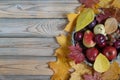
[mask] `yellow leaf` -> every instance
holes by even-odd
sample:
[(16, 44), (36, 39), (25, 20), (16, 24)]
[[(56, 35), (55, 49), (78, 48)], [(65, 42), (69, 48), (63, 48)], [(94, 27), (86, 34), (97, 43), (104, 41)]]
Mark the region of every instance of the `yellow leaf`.
[(70, 62), (70, 66), (71, 65), (74, 70), (75, 68), (75, 72), (72, 73), (70, 79), (71, 80), (83, 80), (83, 77), (82, 77), (85, 73), (92, 74), (92, 67), (89, 66), (85, 63), (75, 64), (74, 62)]
[(89, 8), (85, 8), (79, 15), (77, 19), (77, 22), (75, 31), (78, 31), (84, 28), (94, 20), (94, 15), (95, 17), (93, 9)]
[(114, 0), (112, 4), (112, 6), (117, 7), (115, 8), (120, 8), (120, 0)]
[(52, 75), (51, 80), (68, 80), (69, 78), (70, 73), (69, 72), (70, 67), (65, 57), (58, 54), (57, 55), (57, 61), (55, 62), (50, 62), (49, 64), (50, 68), (54, 71), (53, 77)]
[(96, 71), (99, 72), (103, 72), (107, 71), (110, 67), (110, 63), (108, 59), (102, 54), (100, 53), (96, 58), (96, 59), (93, 66)]
[(64, 36), (66, 35), (62, 35), (57, 37), (56, 38), (57, 42), (61, 45), (60, 46), (55, 52), (56, 58), (57, 56), (57, 61), (53, 62), (50, 62), (49, 64), (50, 68), (54, 71), (53, 77), (52, 75), (51, 80), (68, 80), (70, 75), (69, 70), (70, 69), (69, 60), (67, 57), (69, 53), (69, 51), (68, 46), (71, 45), (71, 35), (68, 35)]
[(74, 30), (76, 23), (76, 19), (78, 15), (79, 14), (72, 13), (70, 14), (68, 14), (67, 17), (69, 22), (66, 26), (64, 30), (68, 32), (72, 32)]
[(57, 37), (56, 36), (57, 41), (60, 45), (60, 46), (69, 48), (67, 47), (70, 46), (71, 44), (71, 35), (66, 35), (68, 36), (62, 35)]
[(119, 64), (117, 62), (113, 62), (110, 66), (109, 70), (102, 74), (102, 80), (119, 80), (120, 76), (119, 77), (120, 73), (119, 71), (120, 69)]
[(110, 7), (110, 3), (114, 0), (99, 0), (98, 6), (99, 5), (101, 7), (106, 8)]

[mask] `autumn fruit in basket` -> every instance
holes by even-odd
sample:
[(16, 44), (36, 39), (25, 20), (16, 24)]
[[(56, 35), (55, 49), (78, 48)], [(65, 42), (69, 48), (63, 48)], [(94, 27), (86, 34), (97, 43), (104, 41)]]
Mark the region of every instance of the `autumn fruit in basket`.
[(50, 62), (49, 64), (51, 69), (52, 68), (54, 72), (54, 73), (52, 77), (51, 76), (51, 80), (116, 80), (120, 79), (120, 71), (119, 62), (118, 60), (120, 56), (120, 9), (120, 4), (119, 6), (120, 0), (81, 0), (79, 1), (83, 4), (78, 8), (77, 9), (78, 13), (76, 13), (68, 14), (68, 19), (69, 23), (66, 26), (64, 30), (69, 33), (67, 35), (63, 35), (56, 37), (57, 40), (60, 45), (60, 49), (59, 47), (55, 52), (56, 57), (57, 55), (57, 61), (55, 62)]

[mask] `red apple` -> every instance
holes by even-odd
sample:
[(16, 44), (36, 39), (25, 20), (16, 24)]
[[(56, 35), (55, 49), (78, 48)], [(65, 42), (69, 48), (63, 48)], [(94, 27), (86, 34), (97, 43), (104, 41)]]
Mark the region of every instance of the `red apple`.
[(87, 56), (88, 60), (93, 61), (91, 62), (95, 61), (96, 58), (98, 54), (98, 50), (95, 48), (89, 48), (88, 50), (87, 48), (86, 54), (86, 58)]
[(112, 60), (116, 58), (117, 56), (117, 51), (115, 47), (109, 46), (107, 47), (103, 50), (103, 54), (110, 60)]

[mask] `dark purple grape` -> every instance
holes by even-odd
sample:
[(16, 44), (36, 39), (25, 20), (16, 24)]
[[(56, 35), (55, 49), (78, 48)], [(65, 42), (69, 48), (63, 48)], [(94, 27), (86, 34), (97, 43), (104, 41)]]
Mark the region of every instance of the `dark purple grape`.
[(120, 40), (117, 40), (114, 44), (114, 45), (116, 49), (120, 49)]
[(100, 47), (102, 47), (106, 46), (106, 42), (101, 42), (103, 43), (97, 45)]
[(75, 33), (74, 36), (74, 40), (77, 41), (81, 41), (83, 38), (83, 33), (80, 31), (79, 31)]
[(88, 27), (91, 29), (95, 28), (94, 27), (97, 23), (96, 19), (94, 19), (94, 21), (89, 24)]
[(102, 34), (99, 34), (95, 35), (95, 41), (98, 46), (103, 47), (106, 45), (106, 37)]
[(99, 44), (100, 42), (100, 44), (106, 41), (106, 37), (102, 34), (98, 34), (96, 35), (95, 36), (95, 42)]

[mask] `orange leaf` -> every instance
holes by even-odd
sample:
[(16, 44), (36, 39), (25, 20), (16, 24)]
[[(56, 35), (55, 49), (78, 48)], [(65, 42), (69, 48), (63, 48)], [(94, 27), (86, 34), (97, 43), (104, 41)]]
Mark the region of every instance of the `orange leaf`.
[(99, 0), (99, 1), (98, 5), (103, 8), (107, 8), (110, 7), (110, 3), (114, 0)]
[(120, 8), (120, 0), (114, 0), (112, 4), (112, 6), (117, 7), (115, 8)]
[(70, 73), (69, 72), (70, 67), (65, 57), (62, 56), (58, 54), (57, 57), (57, 61), (55, 62), (51, 62), (49, 63), (50, 69), (51, 67), (54, 72), (54, 74), (51, 78), (51, 80), (68, 80), (69, 78)]
[(92, 74), (92, 67), (89, 66), (85, 63), (75, 64), (74, 62), (70, 62), (70, 66), (71, 65), (74, 70), (75, 68), (75, 72), (72, 73), (71, 76), (70, 80), (84, 80), (82, 76), (86, 73), (91, 74)]
[(62, 47), (66, 48), (67, 46), (67, 49), (69, 45), (70, 47), (71, 43), (71, 36), (70, 35), (66, 35), (65, 37), (65, 35), (61, 35), (61, 36), (56, 37), (57, 41), (60, 45)]
[(120, 71), (119, 72), (120, 69), (119, 64), (117, 62), (113, 62), (111, 65), (109, 70), (102, 74), (102, 80), (118, 80), (119, 79)]
[(54, 71), (53, 77), (52, 75), (51, 80), (68, 80), (70, 75), (69, 71), (70, 67), (68, 58), (67, 58), (69, 51), (68, 46), (71, 45), (71, 36), (70, 35), (66, 35), (65, 37), (65, 35), (61, 35), (61, 36), (56, 37), (57, 41), (60, 45), (60, 46), (55, 52), (56, 57), (57, 55), (57, 61), (53, 62), (50, 62), (49, 64), (50, 68)]
[(68, 32), (72, 32), (74, 29), (76, 25), (76, 19), (78, 15), (79, 14), (72, 13), (70, 14), (68, 14), (67, 17), (69, 22), (65, 28), (64, 30)]

